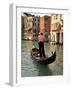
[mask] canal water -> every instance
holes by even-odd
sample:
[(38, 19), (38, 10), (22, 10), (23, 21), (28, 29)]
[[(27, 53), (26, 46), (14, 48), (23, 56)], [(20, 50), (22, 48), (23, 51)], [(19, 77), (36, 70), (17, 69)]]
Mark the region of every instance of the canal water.
[(37, 47), (38, 47), (38, 43), (34, 41), (26, 41), (22, 40), (22, 44), (21, 57), (21, 76), (23, 77), (27, 77), (42, 76), (52, 76), (59, 75), (63, 75), (63, 46), (59, 45), (51, 45), (51, 44), (46, 42), (44, 45), (45, 45), (45, 51), (46, 55), (51, 55), (51, 51), (57, 50), (56, 51), (56, 55), (57, 53), (56, 58), (55, 62), (54, 62), (50, 64), (45, 66), (43, 65), (38, 64), (36, 61), (31, 58), (31, 54), (30, 54), (32, 46), (33, 46), (33, 44)]

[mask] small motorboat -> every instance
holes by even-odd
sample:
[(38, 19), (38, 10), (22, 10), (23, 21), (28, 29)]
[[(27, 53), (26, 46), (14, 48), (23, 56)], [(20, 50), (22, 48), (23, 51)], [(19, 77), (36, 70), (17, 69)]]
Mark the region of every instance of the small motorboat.
[(36, 60), (37, 62), (43, 65), (45, 65), (53, 63), (56, 59), (56, 51), (50, 53), (53, 53), (49, 56), (44, 57), (40, 57), (39, 50), (40, 49), (34, 48), (31, 50), (31, 55), (32, 59)]

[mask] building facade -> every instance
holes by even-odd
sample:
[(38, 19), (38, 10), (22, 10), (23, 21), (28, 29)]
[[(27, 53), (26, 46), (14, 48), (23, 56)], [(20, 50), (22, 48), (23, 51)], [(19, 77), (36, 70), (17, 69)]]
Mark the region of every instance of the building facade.
[(50, 37), (49, 39), (50, 36), (51, 26), (51, 16), (44, 16), (45, 28), (45, 37), (46, 41), (50, 41)]
[(40, 32), (45, 33), (45, 21), (44, 16), (41, 16), (40, 19)]
[(22, 16), (22, 24), (23, 22), (22, 27), (22, 39), (32, 39), (32, 33), (33, 29), (32, 31), (33, 23), (32, 25), (33, 19), (33, 17), (32, 16), (28, 16), (24, 15), (26, 16)]
[(45, 41), (49, 41), (50, 34), (51, 28), (51, 16), (46, 15), (41, 17), (40, 18), (40, 32), (44, 33), (45, 35)]
[(56, 43), (59, 44), (63, 44), (63, 15), (59, 14), (52, 14), (51, 17), (51, 33), (50, 31), (51, 37), (51, 41)]
[(51, 42), (63, 44), (63, 15), (61, 14), (51, 14), (42, 16), (27, 14), (29, 13), (24, 13), (23, 17), (22, 15), (21, 18), (21, 23), (22, 27), (21, 25), (22, 35), (22, 39), (26, 39), (30, 40), (37, 39), (39, 32), (41, 32), (45, 34), (45, 40), (47, 41), (51, 41)]
[(40, 29), (40, 16), (35, 16), (34, 14), (33, 19), (33, 28), (32, 26), (33, 30), (33, 39), (36, 39), (39, 33)]

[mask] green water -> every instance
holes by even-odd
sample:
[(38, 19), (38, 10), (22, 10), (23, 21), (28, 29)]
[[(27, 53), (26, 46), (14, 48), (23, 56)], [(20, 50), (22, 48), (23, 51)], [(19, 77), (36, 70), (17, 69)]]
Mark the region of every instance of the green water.
[(30, 77), (34, 76), (32, 77), (37, 76), (52, 76), (59, 75), (63, 75), (63, 46), (57, 45), (52, 45), (48, 43), (45, 43), (45, 52), (47, 55), (51, 55), (51, 51), (52, 51), (56, 50), (57, 54), (55, 62), (52, 63), (48, 65), (44, 66), (37, 63), (36, 61), (32, 60), (30, 53), (33, 43), (37, 48), (38, 46), (37, 42), (27, 41), (22, 41), (22, 45), (21, 60), (21, 76), (24, 77)]

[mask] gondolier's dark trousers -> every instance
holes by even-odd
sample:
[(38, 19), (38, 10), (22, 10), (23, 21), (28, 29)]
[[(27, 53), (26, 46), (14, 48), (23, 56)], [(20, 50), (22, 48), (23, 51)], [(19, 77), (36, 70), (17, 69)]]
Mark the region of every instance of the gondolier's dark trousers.
[(39, 47), (40, 57), (45, 57), (44, 45), (44, 43), (42, 42), (37, 43), (39, 44)]

